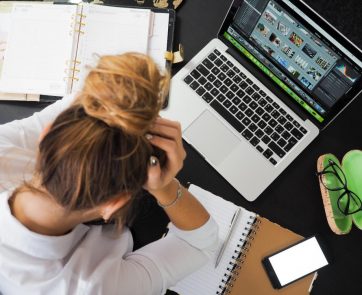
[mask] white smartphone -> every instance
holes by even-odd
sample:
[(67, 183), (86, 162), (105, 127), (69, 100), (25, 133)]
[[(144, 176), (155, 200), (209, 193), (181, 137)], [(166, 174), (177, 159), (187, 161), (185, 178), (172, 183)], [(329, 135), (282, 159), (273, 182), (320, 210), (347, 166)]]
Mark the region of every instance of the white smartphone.
[(262, 262), (274, 288), (279, 289), (295, 281), (304, 277), (329, 264), (328, 260), (326, 256), (326, 251), (324, 245), (323, 247), (320, 240), (315, 236), (304, 240), (288, 247), (263, 259)]

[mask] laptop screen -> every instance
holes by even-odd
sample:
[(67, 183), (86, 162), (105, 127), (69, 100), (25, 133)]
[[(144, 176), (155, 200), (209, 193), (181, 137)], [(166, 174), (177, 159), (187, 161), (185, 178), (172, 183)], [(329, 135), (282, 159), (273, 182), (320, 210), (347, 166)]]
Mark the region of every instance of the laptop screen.
[[(234, 2), (220, 32), (223, 40), (237, 49), (252, 63), (280, 87), (298, 104), (318, 123), (325, 124), (327, 119), (332, 117), (337, 113), (353, 98), (361, 91), (361, 84), (362, 62), (353, 54), (358, 50), (334, 31), (323, 21), (323, 25), (330, 31), (313, 21), (316, 18), (320, 20), (312, 11), (308, 9), (308, 15), (288, 0), (240, 0)], [(358, 56), (362, 56), (360, 51)]]

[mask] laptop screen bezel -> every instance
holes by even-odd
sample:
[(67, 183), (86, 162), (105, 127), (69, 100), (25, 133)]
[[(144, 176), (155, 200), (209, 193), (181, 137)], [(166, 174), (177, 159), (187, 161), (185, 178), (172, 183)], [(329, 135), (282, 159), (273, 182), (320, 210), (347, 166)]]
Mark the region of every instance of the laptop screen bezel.
[[(326, 32), (331, 36), (346, 49), (357, 59), (362, 63), (362, 53), (360, 49), (338, 31), (330, 24), (303, 2), (299, 0), (288, 0)], [(289, 105), (291, 103), (304, 113), (304, 115), (322, 130), (327, 125), (348, 105), (362, 92), (362, 76), (353, 87), (341, 98), (338, 101), (330, 110), (324, 118), (323, 122), (320, 122), (295, 101), (291, 98), (288, 102)], [(229, 10), (218, 32), (218, 38), (230, 48), (235, 48), (230, 41), (225, 38), (223, 34), (227, 31), (228, 27), (232, 24), (234, 17), (238, 9), (245, 0), (234, 0), (230, 6)], [(314, 28), (305, 21), (281, 0), (273, 0), (282, 6), (293, 17), (309, 30), (316, 31), (316, 29)], [(257, 66), (248, 60), (247, 62), (255, 68), (266, 78), (269, 76), (263, 74)], [(240, 56), (245, 59), (243, 54), (240, 53)], [(324, 37), (322, 33), (318, 33)], [(338, 50), (339, 46), (335, 46)], [(357, 64), (352, 61), (355, 66)], [(285, 100), (281, 97), (282, 100)]]

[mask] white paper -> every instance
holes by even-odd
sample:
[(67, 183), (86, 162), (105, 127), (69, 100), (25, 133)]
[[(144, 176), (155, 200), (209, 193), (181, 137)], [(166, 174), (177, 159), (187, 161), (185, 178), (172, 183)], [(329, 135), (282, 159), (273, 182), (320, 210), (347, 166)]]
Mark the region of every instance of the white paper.
[(77, 60), (81, 62), (80, 67), (80, 72), (78, 77), (80, 81), (77, 86), (73, 87), (72, 91), (76, 91), (81, 87), (90, 67), (95, 67), (100, 55), (110, 55), (121, 54), (127, 52), (137, 52), (147, 54), (150, 30), (151, 19), (153, 14), (150, 9), (136, 9), (117, 7), (102, 6), (89, 4), (90, 5), (84, 5), (83, 12), (85, 16), (83, 29), (84, 33), (80, 35)]
[(66, 75), (66, 62), (72, 59), (72, 52), (74, 29), (73, 25), (75, 13), (77, 8), (75, 5), (52, 5), (24, 4), (20, 3), (14, 5), (9, 33), (8, 41), (5, 53), (4, 63), (0, 83), (0, 90), (4, 92), (14, 92), (18, 93), (43, 94), (61, 96), (67, 93), (68, 80), (64, 79)]
[[(0, 78), (1, 76), (2, 70), (7, 42), (9, 32), (10, 28), (10, 18), (12, 11), (14, 2), (4, 2), (0, 3)], [(39, 101), (40, 96), (35, 94), (31, 94), (9, 93), (4, 93), (0, 92), (0, 100), (24, 101)]]
[[(236, 255), (234, 251), (240, 249), (236, 246), (241, 243), (239, 239), (243, 238), (243, 234), (247, 234), (249, 230), (244, 228), (251, 228), (247, 223), (256, 217), (256, 214), (241, 207), (241, 212), (236, 224), (229, 241), (217, 268), (215, 268), (215, 264), (219, 251), (218, 250), (208, 264), (196, 272), (190, 275), (176, 284), (177, 286), (170, 288), (180, 294), (195, 295), (205, 295), (216, 294), (216, 291), (221, 291), (218, 286), (222, 284), (222, 279), (226, 278), (224, 274), (228, 274), (227, 267), (230, 267), (229, 262), (233, 262), (232, 256)], [(233, 216), (238, 207), (238, 206), (232, 203), (194, 185), (190, 185), (189, 191), (200, 201), (217, 223), (219, 226), (219, 240), (220, 238), (219, 249), (220, 249), (228, 231)]]

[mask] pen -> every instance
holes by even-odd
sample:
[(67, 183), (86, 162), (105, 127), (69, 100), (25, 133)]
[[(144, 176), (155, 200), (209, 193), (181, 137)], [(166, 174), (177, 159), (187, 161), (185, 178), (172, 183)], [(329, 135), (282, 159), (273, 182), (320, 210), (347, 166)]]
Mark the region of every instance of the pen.
[(236, 224), (236, 220), (237, 220), (239, 215), (240, 215), (241, 210), (240, 206), (235, 212), (231, 221), (231, 223), (227, 234), (220, 250), (217, 257), (215, 265), (215, 269), (217, 267), (219, 263), (224, 252), (228, 242), (229, 242), (231, 234)]

